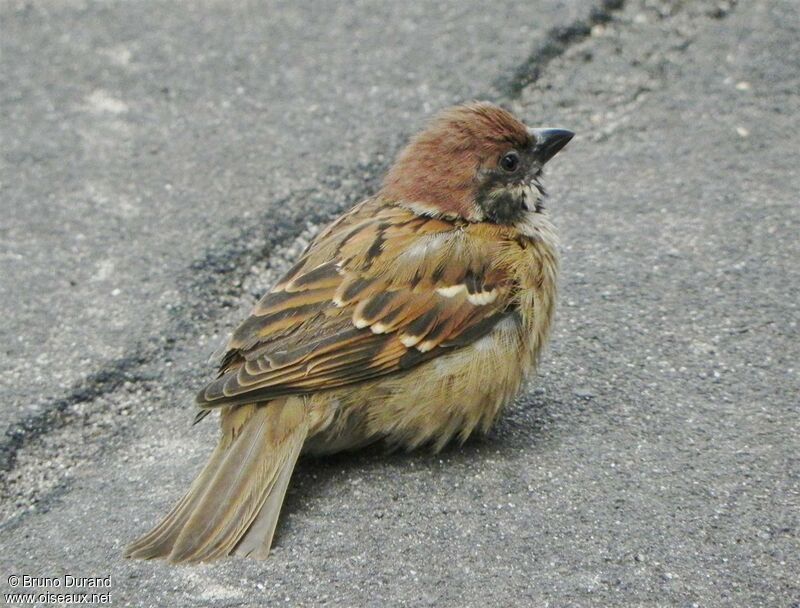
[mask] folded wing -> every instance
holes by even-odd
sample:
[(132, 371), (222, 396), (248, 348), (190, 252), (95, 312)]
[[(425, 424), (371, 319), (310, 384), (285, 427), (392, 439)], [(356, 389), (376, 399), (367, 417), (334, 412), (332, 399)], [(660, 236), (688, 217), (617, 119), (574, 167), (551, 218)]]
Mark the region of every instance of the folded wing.
[(462, 225), (416, 215), (403, 208), (369, 200), (356, 211), (330, 227), (315, 240), (298, 263), (255, 307), (251, 315), (233, 334), (218, 377), (197, 396), (201, 408), (246, 403), (340, 387), (397, 373), (475, 341), (488, 333), (511, 310), (514, 287), (504, 267), (495, 261), (503, 259), (498, 240), (468, 237)]

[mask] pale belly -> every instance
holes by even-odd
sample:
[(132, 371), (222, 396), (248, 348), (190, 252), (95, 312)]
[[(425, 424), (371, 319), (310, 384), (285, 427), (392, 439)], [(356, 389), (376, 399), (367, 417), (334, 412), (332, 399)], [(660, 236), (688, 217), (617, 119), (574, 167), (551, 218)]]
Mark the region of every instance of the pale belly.
[(411, 449), (423, 444), (430, 444), (437, 451), (453, 438), (464, 440), (474, 431), (486, 432), (504, 407), (517, 394), (524, 379), (532, 371), (544, 336), (537, 329), (525, 324), (518, 315), (509, 317), (497, 324), (491, 333), (471, 345), (423, 364), (414, 370), (413, 378), (405, 374), (383, 378), (353, 388), (313, 395), (308, 398), (309, 412), (312, 416), (312, 429), (303, 451), (315, 454), (324, 454), (358, 447), (382, 439), (391, 445)]

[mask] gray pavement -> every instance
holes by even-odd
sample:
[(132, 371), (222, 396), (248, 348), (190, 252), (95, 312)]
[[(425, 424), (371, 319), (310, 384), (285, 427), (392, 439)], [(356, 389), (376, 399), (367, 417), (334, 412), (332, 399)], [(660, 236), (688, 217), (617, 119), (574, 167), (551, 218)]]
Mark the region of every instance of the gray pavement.
[[(114, 605), (549, 606), (800, 606), (800, 468), (798, 359), (800, 135), (800, 18), (793, 0), (740, 2), (631, 0), (623, 2), (449, 3), (278, 3), (234, 9), (223, 3), (7, 4), (1, 7), (0, 114), (3, 155), (0, 167), (0, 330), (5, 356), (0, 367), (1, 420), (10, 429), (3, 441), (0, 588), (10, 574), (111, 576)], [(570, 127), (580, 133), (549, 171), (550, 208), (562, 235), (564, 258), (558, 323), (540, 374), (489, 437), (440, 454), (384, 455), (378, 449), (300, 464), (288, 496), (275, 552), (268, 562), (231, 561), (191, 568), (120, 560), (123, 544), (153, 523), (184, 490), (216, 440), (213, 422), (191, 427), (191, 395), (211, 373), (204, 358), (327, 219), (373, 189), (392, 155), (427, 115), (446, 104), (486, 96), (507, 104), (530, 123)]]

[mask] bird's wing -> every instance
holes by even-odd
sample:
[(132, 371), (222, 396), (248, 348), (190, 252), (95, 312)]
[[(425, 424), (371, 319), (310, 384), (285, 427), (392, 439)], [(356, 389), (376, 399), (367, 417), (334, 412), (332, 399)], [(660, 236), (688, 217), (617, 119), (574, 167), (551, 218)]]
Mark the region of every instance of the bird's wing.
[(204, 408), (268, 400), (281, 395), (307, 393), (353, 384), (402, 371), (472, 342), (487, 334), (499, 320), (511, 313), (515, 289), (507, 266), (502, 265), (507, 241), (478, 234), (469, 227), (413, 214), (405, 208), (368, 202), (334, 223), (314, 241), (302, 258), (259, 303), (231, 337), (219, 377), (198, 394), (198, 403)]

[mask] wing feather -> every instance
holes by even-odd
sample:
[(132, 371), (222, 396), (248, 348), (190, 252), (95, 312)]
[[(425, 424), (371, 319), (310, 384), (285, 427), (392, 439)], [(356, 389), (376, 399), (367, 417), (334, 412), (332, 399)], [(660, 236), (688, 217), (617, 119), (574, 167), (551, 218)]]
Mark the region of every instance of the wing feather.
[(377, 201), (362, 205), (323, 232), (282, 280), (258, 302), (252, 313), (233, 333), (218, 377), (197, 396), (202, 408), (267, 400), (278, 396), (324, 390), (362, 382), (405, 370), (482, 338), (502, 319), (513, 312), (516, 290), (509, 269), (503, 266), (502, 248), (510, 245), (495, 233), (479, 239), (463, 225), (417, 216), (404, 208)]

